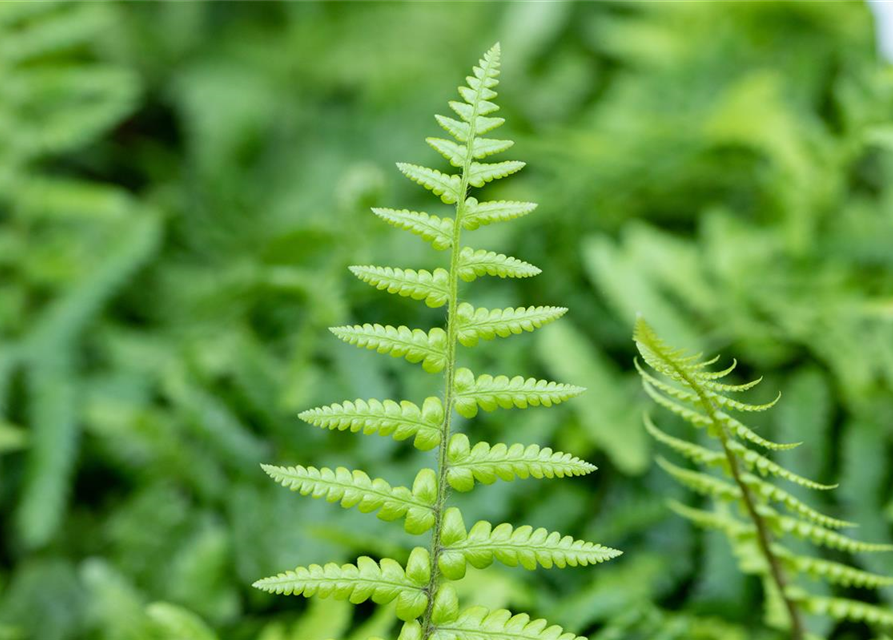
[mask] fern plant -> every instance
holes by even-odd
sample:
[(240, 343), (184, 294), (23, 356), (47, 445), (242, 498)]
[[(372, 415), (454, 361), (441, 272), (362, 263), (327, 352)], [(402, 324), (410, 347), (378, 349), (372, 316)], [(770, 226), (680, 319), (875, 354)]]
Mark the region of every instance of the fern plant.
[[(719, 372), (710, 368), (720, 357), (707, 360), (667, 346), (642, 318), (638, 318), (633, 336), (642, 358), (658, 376), (634, 361), (646, 393), (658, 404), (696, 428), (704, 429), (719, 447), (708, 448), (665, 433), (645, 414), (645, 427), (655, 440), (699, 466), (718, 469), (726, 478), (681, 467), (659, 456), (658, 463), (672, 478), (694, 492), (715, 499), (718, 507), (710, 512), (671, 501), (672, 509), (698, 526), (722, 531), (731, 541), (743, 571), (761, 577), (767, 597), (770, 622), (788, 630), (793, 640), (809, 638), (803, 618), (806, 612), (836, 619), (893, 627), (893, 611), (855, 600), (812, 595), (791, 580), (802, 575), (847, 588), (879, 589), (893, 584), (893, 578), (870, 573), (841, 562), (799, 554), (784, 545), (781, 540), (789, 536), (840, 552), (867, 553), (893, 550), (893, 545), (861, 542), (836, 531), (856, 525), (821, 513), (767, 478), (777, 478), (807, 489), (825, 491), (836, 487), (800, 476), (753, 449), (750, 445), (773, 451), (786, 451), (801, 443), (781, 444), (767, 440), (733, 416), (731, 412), (763, 412), (775, 406), (781, 394), (767, 404), (749, 404), (733, 399), (729, 394), (747, 391), (757, 385), (762, 378), (743, 384), (720, 382), (736, 368), (736, 361)], [(743, 520), (724, 508), (723, 503), (738, 504)]]
[(429, 545), (413, 548), (405, 566), (392, 559), (359, 558), (355, 564), (300, 567), (254, 583), (267, 592), (348, 599), (354, 604), (370, 600), (382, 605), (396, 600), (396, 614), (404, 622), (400, 640), (445, 640), (489, 638), (572, 640), (577, 636), (526, 615), (474, 607), (460, 609), (455, 589), (447, 582), (462, 579), (468, 565), (482, 569), (496, 561), (529, 569), (597, 564), (619, 555), (619, 551), (538, 528), (478, 522), (468, 529), (458, 508), (448, 506), (449, 491), (470, 491), (476, 483), (488, 484), (500, 479), (578, 476), (592, 472), (595, 467), (571, 455), (536, 446), (472, 443), (466, 435), (453, 432), (453, 413), (472, 419), (480, 410), (560, 404), (584, 391), (580, 387), (518, 376), (478, 374), (459, 366), (459, 346), (472, 347), (480, 341), (531, 331), (563, 316), (567, 309), (547, 306), (488, 310), (459, 301), (459, 283), (487, 275), (522, 278), (538, 274), (540, 269), (510, 256), (461, 246), (462, 232), (526, 215), (535, 209), (533, 202), (481, 201), (467, 195), (470, 189), (518, 172), (525, 163), (513, 161), (486, 163), (479, 160), (511, 148), (512, 141), (481, 137), (505, 122), (494, 114), (500, 51), (498, 43), (485, 54), (459, 91), (463, 100), (448, 103), (459, 119), (436, 115), (437, 122), (455, 139), (430, 138), (426, 141), (460, 171), (456, 175), (412, 164), (397, 164), (403, 174), (456, 208), (453, 218), (406, 210), (374, 209), (374, 213), (387, 223), (417, 235), (438, 250), (449, 250), (449, 267), (433, 271), (371, 266), (351, 267), (353, 274), (376, 288), (424, 302), (430, 307), (446, 307), (446, 325), (428, 330), (370, 324), (332, 328), (332, 332), (347, 343), (421, 364), (425, 372), (444, 375), (444, 397), (428, 397), (419, 405), (409, 401), (355, 400), (313, 409), (299, 415), (307, 423), (326, 429), (412, 439), (417, 449), (436, 452), (436, 466), (420, 470), (411, 488), (395, 486), (360, 470), (263, 466), (272, 478), (293, 491), (375, 513), (384, 521), (403, 520), (406, 532), (419, 535), (431, 532)]

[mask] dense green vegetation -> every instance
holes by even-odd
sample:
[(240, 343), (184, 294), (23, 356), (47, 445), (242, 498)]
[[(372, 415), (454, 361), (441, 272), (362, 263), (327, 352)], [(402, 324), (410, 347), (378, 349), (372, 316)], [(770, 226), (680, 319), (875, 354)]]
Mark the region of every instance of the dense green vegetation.
[[(537, 214), (475, 231), (475, 243), (546, 268), (536, 279), (483, 278), (467, 289), (467, 302), (489, 308), (562, 303), (572, 311), (559, 323), (466, 353), (468, 369), (573, 381), (588, 393), (556, 409), (490, 413), (455, 427), (479, 440), (545, 444), (593, 462), (599, 471), (575, 480), (502, 482), (456, 498), (466, 521), (522, 522), (623, 549), (625, 556), (599, 567), (530, 573), (511, 566), (472, 570), (456, 586), (462, 601), (529, 612), (596, 640), (781, 639), (761, 617), (761, 582), (740, 572), (724, 534), (699, 530), (667, 509), (666, 498), (706, 507), (656, 469), (641, 413), (651, 403), (638, 382), (630, 333), (637, 311), (672, 345), (738, 356), (737, 383), (765, 374), (749, 401), (768, 402), (782, 389), (779, 405), (748, 422), (769, 440), (806, 442), (783, 457), (786, 468), (802, 477), (839, 480), (841, 488), (812, 497), (821, 510), (861, 524), (860, 539), (891, 541), (893, 389), (893, 71), (876, 58), (871, 17), (862, 3), (370, 3), (3, 3), (0, 13), (0, 639), (195, 640), (288, 640), (392, 638), (399, 632), (393, 610), (262, 594), (249, 585), (286, 567), (369, 556), (407, 561), (415, 540), (397, 526), (283, 491), (260, 472), (260, 462), (356, 468), (406, 487), (432, 456), (407, 442), (329, 432), (300, 422), (297, 412), (350, 398), (422, 398), (442, 392), (442, 381), (327, 337), (326, 327), (369, 322), (431, 328), (443, 313), (350, 280), (348, 264), (387, 264), (431, 269), (427, 244), (383, 225), (368, 209), (395, 205), (440, 215), (425, 192), (393, 172), (393, 163), (419, 157), (418, 140), (441, 133), (433, 119), (478, 54), (498, 39), (503, 50), (500, 102), (525, 172), (487, 187), (487, 198), (540, 201)], [(840, 640), (883, 637), (863, 626), (806, 615), (811, 634)], [(815, 586), (816, 595), (847, 595), (889, 607), (893, 594)], [(856, 566), (874, 573), (893, 574), (893, 554), (855, 555)]]

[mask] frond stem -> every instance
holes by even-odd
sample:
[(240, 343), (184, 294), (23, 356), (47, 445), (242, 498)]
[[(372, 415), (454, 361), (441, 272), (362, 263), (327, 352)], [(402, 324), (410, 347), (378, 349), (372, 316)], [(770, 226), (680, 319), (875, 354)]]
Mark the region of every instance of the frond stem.
[(458, 328), (457, 314), (461, 232), (472, 161), (478, 111), (485, 82), (482, 78), (476, 91), (470, 119), (458, 199), (456, 203), (456, 215), (451, 239), (449, 281), (449, 294), (447, 316), (447, 353), (445, 371), (444, 416), (441, 441), (438, 449), (437, 488), (438, 494), (434, 507), (435, 521), (431, 543), (431, 558), (432, 566), (431, 577), (427, 586), (428, 605), (422, 619), (422, 640), (429, 640), (433, 632), (432, 616), (435, 594), (440, 583), (439, 558), (443, 550), (441, 539), (445, 506), (449, 493), (449, 485), (447, 481), (448, 461), (448, 442), (450, 437), (452, 416), (455, 401), (454, 390)]
[(750, 488), (743, 480), (738, 460), (728, 446), (729, 436), (724, 425), (716, 415), (716, 408), (712, 400), (706, 395), (701, 387), (686, 371), (671, 360), (665, 359), (695, 392), (699, 398), (699, 402), (709, 417), (718, 435), (734, 481), (740, 489), (745, 507), (756, 528), (758, 545), (769, 567), (772, 578), (785, 605), (791, 622), (791, 640), (805, 640), (806, 634), (801, 613), (796, 604), (786, 593), (788, 580), (780, 561), (773, 549), (772, 535), (763, 517), (758, 513), (753, 495)]

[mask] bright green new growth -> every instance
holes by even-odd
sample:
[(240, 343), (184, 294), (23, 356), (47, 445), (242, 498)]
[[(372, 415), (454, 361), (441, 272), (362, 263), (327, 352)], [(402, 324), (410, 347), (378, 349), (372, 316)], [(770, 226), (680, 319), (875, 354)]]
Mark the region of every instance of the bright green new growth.
[[(645, 428), (659, 442), (699, 466), (718, 468), (731, 482), (713, 475), (680, 467), (660, 457), (657, 463), (673, 478), (692, 491), (720, 502), (736, 503), (748, 520), (741, 521), (722, 507), (710, 512), (672, 502), (671, 509), (701, 527), (720, 530), (728, 537), (741, 561), (742, 570), (762, 577), (768, 598), (782, 603), (788, 615), (785, 624), (794, 640), (808, 638), (801, 615), (805, 612), (828, 616), (834, 619), (893, 626), (893, 611), (851, 599), (814, 596), (788, 581), (799, 574), (841, 586), (875, 589), (893, 585), (893, 578), (870, 573), (838, 562), (798, 554), (784, 547), (779, 540), (789, 535), (835, 550), (852, 553), (890, 551), (893, 545), (864, 543), (834, 531), (856, 525), (822, 514), (766, 479), (770, 475), (813, 490), (830, 490), (837, 486), (817, 483), (787, 470), (746, 446), (745, 442), (775, 451), (793, 448), (798, 444), (780, 444), (765, 440), (724, 410), (751, 412), (769, 410), (778, 400), (762, 405), (745, 404), (724, 395), (753, 388), (760, 380), (738, 385), (717, 382), (735, 368), (735, 362), (722, 372), (708, 369), (718, 358), (706, 361), (667, 346), (641, 317), (636, 324), (634, 338), (643, 360), (662, 377), (653, 375), (635, 361), (646, 393), (659, 404), (697, 428), (706, 427), (707, 433), (720, 444), (719, 449), (710, 449), (664, 433), (645, 415)], [(772, 506), (780, 505), (790, 516)]]
[(355, 564), (300, 567), (254, 583), (258, 588), (274, 593), (341, 598), (356, 604), (368, 600), (381, 604), (396, 601), (397, 616), (405, 622), (398, 640), (580, 640), (547, 622), (503, 610), (489, 611), (480, 607), (460, 608), (454, 588), (445, 582), (463, 578), (468, 565), (483, 570), (495, 561), (528, 569), (594, 565), (614, 558), (621, 552), (544, 529), (480, 521), (468, 530), (458, 509), (446, 507), (450, 490), (471, 491), (476, 484), (521, 478), (560, 478), (588, 474), (596, 467), (571, 455), (535, 445), (471, 443), (465, 434), (451, 434), (453, 412), (471, 419), (481, 410), (558, 404), (583, 392), (580, 387), (519, 376), (477, 374), (457, 366), (457, 346), (474, 347), (480, 341), (530, 332), (565, 315), (564, 307), (535, 306), (500, 309), (477, 308), (458, 299), (459, 280), (470, 282), (485, 275), (524, 278), (540, 274), (540, 269), (513, 257), (460, 246), (461, 232), (523, 216), (535, 210), (535, 203), (498, 201), (481, 202), (467, 195), (468, 189), (514, 173), (525, 165), (520, 162), (481, 163), (476, 161), (509, 148), (513, 142), (479, 137), (504, 123), (494, 113), (500, 49), (498, 44), (487, 53), (459, 91), (464, 101), (448, 103), (461, 120), (437, 116), (437, 120), (457, 141), (429, 137), (428, 143), (461, 171), (454, 176), (416, 165), (397, 164), (402, 173), (456, 208), (453, 218), (406, 210), (376, 208), (372, 211), (387, 223), (417, 235), (438, 250), (450, 250), (449, 269), (420, 270), (371, 266), (350, 267), (355, 276), (379, 289), (424, 302), (431, 307), (447, 306), (446, 327), (427, 330), (368, 324), (332, 328), (332, 332), (347, 343), (420, 364), (428, 373), (444, 372), (444, 398), (429, 397), (420, 405), (404, 400), (355, 400), (304, 411), (300, 418), (320, 428), (414, 440), (415, 447), (424, 451), (437, 449), (437, 467), (419, 471), (411, 489), (370, 477), (362, 470), (263, 466), (273, 479), (296, 492), (379, 515), (384, 521), (403, 519), (406, 531), (417, 536), (432, 530), (430, 547), (415, 547), (405, 568), (393, 559), (360, 558)]

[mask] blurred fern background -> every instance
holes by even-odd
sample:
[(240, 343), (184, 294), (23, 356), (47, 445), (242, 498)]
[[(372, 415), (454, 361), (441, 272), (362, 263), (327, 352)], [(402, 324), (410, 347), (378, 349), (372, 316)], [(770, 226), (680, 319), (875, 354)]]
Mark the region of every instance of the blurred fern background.
[[(2, 3), (0, 11), (0, 640), (354, 640), (394, 636), (393, 617), (338, 602), (277, 598), (250, 589), (251, 582), (285, 567), (364, 554), (405, 558), (412, 544), (400, 528), (285, 493), (260, 473), (259, 462), (345, 464), (406, 485), (425, 456), (407, 444), (315, 430), (297, 420), (297, 411), (346, 398), (425, 397), (430, 381), (326, 336), (326, 327), (366, 319), (427, 327), (435, 316), (409, 301), (381, 295), (349, 276), (346, 265), (373, 263), (432, 268), (424, 245), (377, 222), (368, 207), (427, 202), (423, 191), (395, 176), (394, 161), (430, 162), (419, 142), (438, 130), (432, 118), (481, 52), (499, 39), (504, 53), (502, 104), (526, 171), (511, 181), (512, 199), (539, 201), (539, 211), (515, 224), (487, 229), (481, 244), (542, 266), (542, 277), (479, 284), (470, 296), (489, 307), (562, 302), (572, 308), (570, 320), (469, 355), (471, 368), (572, 380), (590, 389), (581, 399), (548, 412), (494, 413), (476, 425), (517, 442), (547, 442), (593, 461), (600, 470), (584, 480), (497, 485), (463, 498), (465, 520), (511, 518), (624, 549), (622, 562), (532, 577), (511, 569), (471, 572), (459, 587), (487, 607), (518, 606), (598, 640), (774, 640), (761, 621), (759, 584), (741, 576), (724, 537), (696, 531), (665, 509), (665, 497), (682, 497), (653, 467), (641, 415), (647, 404), (632, 368), (632, 320), (640, 310), (673, 345), (742, 355), (742, 369), (768, 372), (764, 394), (781, 388), (785, 397), (760, 431), (779, 440), (808, 442), (786, 458), (795, 472), (842, 484), (823, 507), (862, 526), (861, 538), (890, 541), (893, 516), (893, 68), (879, 57), (872, 14), (862, 2), (302, 3)], [(809, 622), (814, 634), (835, 639), (875, 638), (865, 628)], [(893, 573), (893, 557), (858, 558), (866, 569)]]

